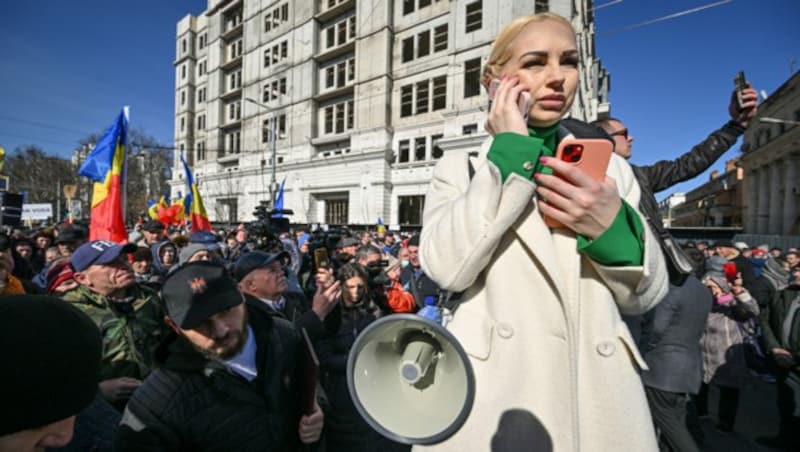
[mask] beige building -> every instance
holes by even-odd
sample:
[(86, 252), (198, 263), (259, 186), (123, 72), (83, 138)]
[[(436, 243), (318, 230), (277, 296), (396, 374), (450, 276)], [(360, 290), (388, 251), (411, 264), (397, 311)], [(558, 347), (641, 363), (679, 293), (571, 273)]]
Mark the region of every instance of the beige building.
[(608, 113), (607, 97), (609, 78), (594, 53), (594, 25), (591, 0), (395, 0), (325, 0), (301, 1), (209, 0), (207, 10), (198, 17), (188, 15), (177, 24), (175, 109), (175, 160), (172, 195), (186, 191), (178, 155), (185, 151), (212, 221), (249, 221), (258, 202), (270, 199), (272, 172), (271, 145), (275, 145), (275, 181), (284, 183), (284, 206), (294, 210), (293, 223), (374, 224), (379, 217), (388, 225), (419, 225), (426, 190), (435, 162), (450, 149), (476, 149), (487, 136), (482, 127), (488, 99), (479, 82), (481, 69), (494, 38), (503, 25), (524, 14), (548, 10), (569, 18), (578, 31), (582, 60), (580, 85), (572, 115), (589, 120)]
[(741, 166), (745, 171), (744, 224), (746, 234), (800, 235), (800, 219), (798, 205), (800, 198), (800, 72), (797, 72), (765, 100), (759, 107), (758, 115), (745, 133)]

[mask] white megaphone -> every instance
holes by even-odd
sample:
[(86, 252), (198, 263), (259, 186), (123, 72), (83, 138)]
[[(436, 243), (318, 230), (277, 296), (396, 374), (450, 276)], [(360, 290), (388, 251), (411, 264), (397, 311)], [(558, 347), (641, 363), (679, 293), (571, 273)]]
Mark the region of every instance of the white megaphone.
[(373, 322), (359, 335), (350, 351), (347, 364), (347, 381), (352, 400), (363, 418), (380, 434), (394, 441), (406, 444), (434, 444), (442, 442), (458, 431), (471, 411), (475, 392), (474, 375), (468, 357), (454, 336), (439, 324), (415, 314), (394, 314)]

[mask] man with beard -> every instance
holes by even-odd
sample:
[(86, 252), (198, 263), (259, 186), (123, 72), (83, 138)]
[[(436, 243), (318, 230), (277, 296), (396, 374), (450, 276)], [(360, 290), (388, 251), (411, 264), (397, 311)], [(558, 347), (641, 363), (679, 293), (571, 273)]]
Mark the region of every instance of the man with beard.
[(147, 379), (128, 404), (115, 439), (115, 451), (214, 450), (296, 450), (303, 444), (312, 444), (320, 438), (324, 416), (315, 402), (312, 414), (301, 416), (296, 404), (298, 397), (296, 390), (299, 337), (294, 327), (283, 319), (255, 313), (223, 266), (213, 262), (192, 262), (182, 266), (167, 276), (162, 290), (167, 310), (166, 322), (175, 333), (172, 341), (166, 341), (159, 356), (161, 364)]
[(133, 271), (128, 263), (127, 254), (137, 250), (134, 244), (121, 245), (107, 241), (98, 240), (85, 243), (77, 248), (70, 258), (70, 263), (74, 270), (73, 278), (80, 286), (64, 294), (62, 298), (88, 315), (100, 329), (103, 337), (102, 363), (99, 378), (100, 391), (104, 398), (121, 411), (128, 399), (152, 369), (154, 351), (166, 332), (162, 319), (161, 301), (155, 292), (136, 283)]

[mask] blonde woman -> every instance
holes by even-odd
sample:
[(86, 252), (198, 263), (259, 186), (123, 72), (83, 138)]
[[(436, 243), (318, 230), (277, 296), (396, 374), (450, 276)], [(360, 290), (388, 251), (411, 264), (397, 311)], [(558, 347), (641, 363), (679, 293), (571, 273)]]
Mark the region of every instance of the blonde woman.
[[(467, 153), (449, 152), (438, 163), (427, 194), (420, 251), (423, 270), (444, 289), (466, 292), (449, 328), (464, 346), (475, 372), (476, 390), (474, 406), (464, 426), (449, 440), (430, 449), (451, 451), (526, 450), (581, 451), (656, 451), (655, 435), (638, 371), (646, 367), (619, 313), (639, 314), (653, 307), (667, 292), (667, 275), (659, 246), (637, 209), (640, 193), (628, 163), (613, 155), (604, 182), (598, 182), (568, 164), (552, 159), (559, 141), (570, 134), (586, 139), (586, 133), (564, 129), (562, 121), (573, 103), (578, 83), (578, 52), (575, 33), (567, 19), (547, 12), (517, 19), (498, 34), (483, 73), (485, 87), (495, 79), (500, 80), (485, 127), (493, 136), (471, 163), (475, 173), (470, 175)], [(527, 124), (518, 108), (520, 95), (531, 98)], [(566, 228), (549, 229), (543, 221), (543, 213), (561, 222)]]

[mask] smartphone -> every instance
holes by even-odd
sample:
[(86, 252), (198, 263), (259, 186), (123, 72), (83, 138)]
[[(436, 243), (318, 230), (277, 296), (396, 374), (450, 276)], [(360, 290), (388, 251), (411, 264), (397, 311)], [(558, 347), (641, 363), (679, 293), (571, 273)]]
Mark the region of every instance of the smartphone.
[[(610, 140), (600, 139), (563, 139), (559, 145), (555, 158), (569, 163), (575, 166), (599, 182), (603, 182), (606, 174), (613, 150), (613, 145)], [(558, 221), (545, 215), (544, 220), (546, 225), (551, 228), (564, 228), (565, 226)]]
[[(520, 95), (518, 101), (518, 108), (525, 122), (527, 123), (529, 112), (531, 105), (531, 97), (529, 92), (523, 91)], [(488, 110), (491, 111), (492, 103), (497, 90), (500, 84), (500, 80), (494, 78), (490, 83), (488, 90), (489, 97)]]
[(314, 261), (316, 269), (325, 268), (331, 268), (330, 261), (327, 249), (323, 247), (319, 247), (314, 250)]
[(736, 94), (737, 100), (737, 104), (740, 111), (743, 107), (743, 92), (746, 87), (746, 81), (745, 76), (743, 71), (739, 71), (736, 76), (734, 80)]
[(730, 284), (734, 283), (737, 278), (738, 274), (737, 268), (735, 263), (724, 263), (723, 266), (723, 270), (726, 278)]

